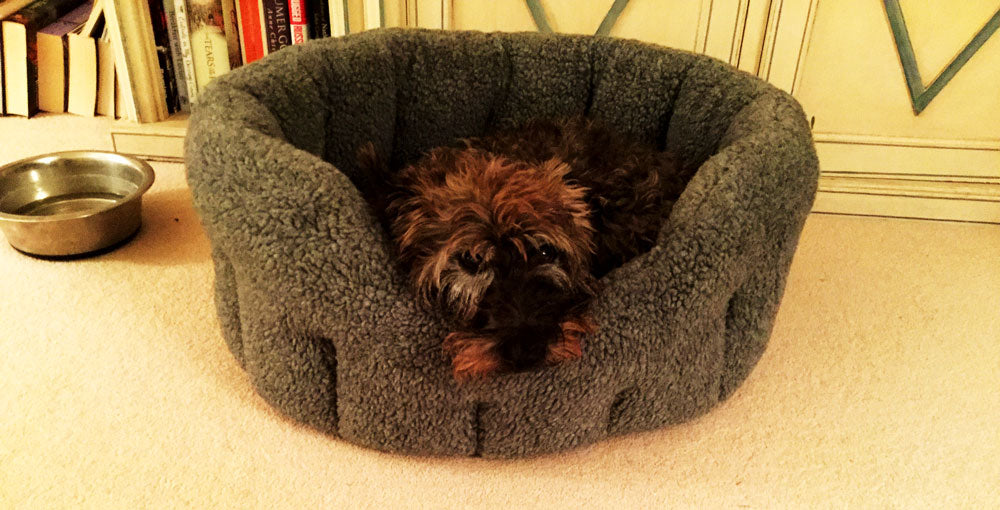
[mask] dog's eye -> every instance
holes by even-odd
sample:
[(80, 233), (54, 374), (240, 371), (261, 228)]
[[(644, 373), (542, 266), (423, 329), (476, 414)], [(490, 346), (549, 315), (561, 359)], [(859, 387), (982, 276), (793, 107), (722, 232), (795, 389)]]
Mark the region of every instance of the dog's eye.
[(469, 251), (465, 251), (457, 255), (457, 262), (463, 269), (471, 273), (476, 273), (479, 269), (483, 258), (479, 254), (474, 255)]
[(549, 244), (543, 244), (538, 248), (537, 252), (540, 258), (544, 259), (546, 262), (550, 263), (556, 260), (559, 254), (557, 249), (553, 246)]

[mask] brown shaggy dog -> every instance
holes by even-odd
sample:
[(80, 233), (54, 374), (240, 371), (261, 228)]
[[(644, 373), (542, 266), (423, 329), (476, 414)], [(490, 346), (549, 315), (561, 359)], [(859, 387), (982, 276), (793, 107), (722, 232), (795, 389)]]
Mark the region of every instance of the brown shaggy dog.
[(397, 244), (400, 263), (409, 276), (417, 295), (426, 303), (438, 303), (459, 325), (443, 342), (451, 357), (456, 380), (482, 378), (495, 373), (525, 370), (581, 357), (583, 337), (597, 329), (588, 312), (601, 276), (653, 246), (663, 218), (683, 188), (683, 180), (670, 155), (630, 140), (593, 121), (579, 117), (560, 120), (535, 120), (519, 127), (460, 141), (457, 147), (436, 147), (418, 161), (393, 175), (368, 144), (359, 151), (360, 166), (383, 187), (368, 196)]

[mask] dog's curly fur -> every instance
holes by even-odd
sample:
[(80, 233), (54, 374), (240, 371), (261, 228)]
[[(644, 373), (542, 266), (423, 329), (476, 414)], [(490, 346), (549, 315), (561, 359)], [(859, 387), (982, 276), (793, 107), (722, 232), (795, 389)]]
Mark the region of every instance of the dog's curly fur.
[(499, 372), (523, 370), (578, 358), (582, 353), (582, 339), (597, 329), (588, 312), (601, 276), (651, 248), (672, 205), (683, 189), (684, 178), (671, 155), (626, 138), (592, 119), (577, 117), (559, 120), (539, 119), (481, 137), (459, 140), (455, 146), (434, 148), (418, 161), (393, 174), (369, 144), (359, 150), (359, 164), (375, 186), (366, 194), (396, 243), (400, 262), (422, 302), (437, 303), (455, 319), (459, 327), (443, 341), (457, 379), (481, 378)]

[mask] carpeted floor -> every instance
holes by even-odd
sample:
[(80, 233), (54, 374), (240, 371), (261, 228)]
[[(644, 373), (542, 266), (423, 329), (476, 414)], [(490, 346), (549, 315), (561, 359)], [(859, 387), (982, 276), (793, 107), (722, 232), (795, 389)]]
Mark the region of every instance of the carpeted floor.
[[(563, 454), (516, 461), (402, 457), (359, 448), (286, 421), (256, 397), (225, 347), (215, 324), (209, 247), (192, 210), (180, 164), (156, 164), (157, 182), (144, 200), (144, 228), (131, 243), (94, 259), (57, 262), (33, 259), (0, 245), (0, 508), (665, 508), (989, 508), (1000, 503), (1000, 226), (813, 215), (807, 222), (770, 347), (748, 380), (729, 401), (694, 422), (659, 431), (623, 437)], [(71, 148), (108, 148), (106, 126), (99, 121), (61, 117), (28, 120), (0, 119), (0, 164), (37, 152)], [(77, 134), (40, 137), (30, 131), (47, 127)]]

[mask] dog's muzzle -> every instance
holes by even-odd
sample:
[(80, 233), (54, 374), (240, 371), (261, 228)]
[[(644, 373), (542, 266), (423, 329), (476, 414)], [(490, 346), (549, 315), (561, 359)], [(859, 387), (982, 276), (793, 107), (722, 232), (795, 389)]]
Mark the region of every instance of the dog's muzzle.
[(551, 347), (565, 340), (564, 329), (567, 321), (575, 321), (586, 313), (593, 294), (576, 289), (563, 289), (547, 281), (532, 281), (506, 280), (490, 287), (484, 296), (479, 311), (470, 325), (478, 333), (496, 339), (496, 352), (503, 365), (513, 371), (523, 371), (541, 367), (552, 362)]

